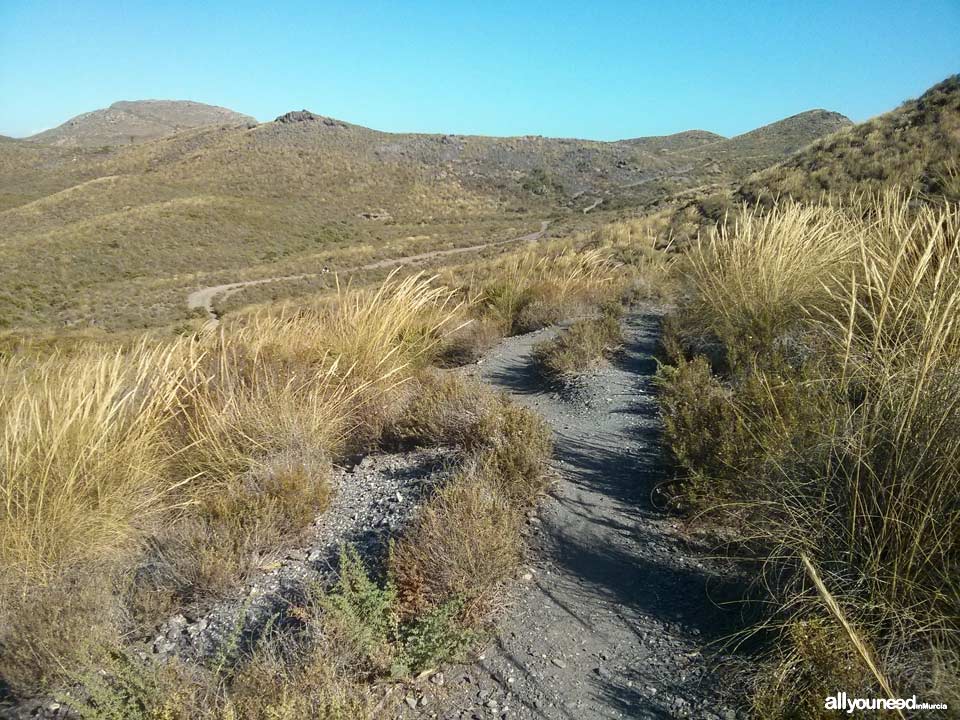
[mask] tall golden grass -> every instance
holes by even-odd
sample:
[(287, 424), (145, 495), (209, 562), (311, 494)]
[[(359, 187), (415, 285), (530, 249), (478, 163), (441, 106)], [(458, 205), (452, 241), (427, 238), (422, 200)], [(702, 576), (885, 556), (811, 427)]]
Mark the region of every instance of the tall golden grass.
[(786, 200), (775, 213), (742, 206), (728, 222), (720, 224), (716, 235), (701, 236), (688, 253), (688, 274), (696, 290), (697, 311), (704, 313), (708, 328), (719, 335), (730, 337), (733, 341), (754, 346), (770, 342), (792, 322), (830, 299), (825, 280), (840, 272), (853, 260), (857, 246), (857, 234), (850, 232), (848, 216), (842, 208), (825, 205), (806, 206)]
[(0, 414), (3, 438), (0, 459), (0, 556), (6, 581), (42, 583), (59, 570), (128, 549), (138, 529), (154, 514), (168, 507), (176, 496), (175, 489), (187, 479), (168, 476), (166, 463), (174, 450), (165, 430), (192, 366), (181, 363), (180, 346), (151, 348), (141, 345), (128, 354), (82, 355), (66, 361), (54, 359), (34, 364), (9, 361), (0, 366)]
[[(733, 224), (693, 249), (689, 274), (695, 294), (686, 329), (719, 338), (731, 358), (752, 360), (727, 364), (725, 404), (731, 425), (718, 433), (730, 444), (723, 455), (692, 469), (703, 477), (731, 472), (730, 463), (750, 458), (750, 475), (737, 481), (733, 505), (768, 547), (774, 590), (789, 624), (820, 617), (829, 625), (841, 617), (859, 632), (852, 634), (838, 624), (817, 658), (808, 639), (785, 649), (779, 686), (784, 694), (778, 712), (811, 700), (864, 652), (849, 645), (854, 635), (875, 650), (876, 665), (859, 680), (881, 677), (902, 694), (912, 691), (956, 698), (960, 632), (960, 326), (960, 209), (955, 205), (922, 206), (909, 195), (893, 191), (845, 205), (783, 203), (766, 214), (742, 209)], [(816, 568), (818, 584), (829, 588), (833, 608), (826, 608), (816, 587), (811, 587), (807, 566)], [(788, 450), (774, 454), (763, 436), (772, 425)], [(814, 683), (811, 668), (820, 663), (824, 676)], [(674, 427), (696, 427), (683, 418)]]
[[(301, 521), (308, 523), (325, 502), (323, 468), (344, 451), (373, 441), (396, 413), (402, 385), (449, 330), (455, 329), (461, 306), (454, 291), (436, 285), (433, 278), (417, 274), (401, 280), (393, 276), (371, 291), (342, 290), (330, 302), (305, 310), (258, 317), (218, 333), (156, 346), (143, 343), (113, 354), (91, 352), (39, 361), (8, 361), (0, 366), (0, 561), (0, 672), (10, 683), (26, 682), (70, 661), (55, 654), (70, 651), (30, 637), (23, 622), (43, 602), (53, 603), (61, 621), (82, 624), (85, 618), (71, 618), (63, 593), (81, 593), (86, 585), (109, 589), (123, 576), (131, 578), (149, 539), (197, 556), (182, 559), (186, 565), (206, 565), (223, 577), (225, 568), (242, 569), (245, 565), (230, 554), (255, 551), (258, 537), (275, 543)], [(31, 658), (39, 667), (7, 667), (16, 659)], [(104, 606), (98, 622), (114, 614)]]

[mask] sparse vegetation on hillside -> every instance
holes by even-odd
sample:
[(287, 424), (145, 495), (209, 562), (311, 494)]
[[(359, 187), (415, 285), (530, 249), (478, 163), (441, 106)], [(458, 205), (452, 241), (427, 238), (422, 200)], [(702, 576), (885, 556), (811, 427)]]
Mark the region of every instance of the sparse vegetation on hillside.
[[(501, 138), (383, 133), (308, 113), (292, 113), (260, 126), (200, 126), (136, 145), (68, 148), (21, 141), (0, 143), (0, 330), (139, 330), (191, 320), (182, 298), (198, 286), (354, 266), (358, 255), (371, 258), (399, 256), (502, 236), (551, 216), (579, 221), (587, 208), (599, 224), (615, 210), (652, 200), (711, 178), (740, 178), (736, 147), (712, 162), (710, 173), (689, 169), (691, 159), (682, 154), (712, 139), (699, 132), (610, 143), (535, 137)], [(796, 140), (767, 142), (758, 166), (783, 158)], [(813, 122), (796, 131), (809, 142), (834, 127)], [(263, 300), (266, 287), (257, 295), (240, 294), (233, 301)], [(286, 288), (309, 293), (321, 288), (303, 283)]]
[(778, 162), (785, 157), (802, 149), (811, 143), (811, 139), (825, 136), (852, 125), (849, 119), (838, 113), (821, 110), (810, 110), (734, 137), (700, 145), (688, 151), (687, 155), (698, 160), (702, 165), (701, 172), (706, 173), (706, 177), (722, 175), (740, 177)]
[(918, 99), (909, 101), (896, 110), (815, 142), (807, 150), (748, 180), (738, 192), (739, 197), (752, 202), (786, 196), (805, 201), (817, 201), (823, 193), (842, 195), (869, 193), (894, 184), (913, 189), (926, 198), (944, 198), (955, 203), (960, 198), (960, 76), (953, 76), (933, 87)]
[(146, 100), (142, 101), (119, 101), (106, 108), (89, 112), (73, 118), (59, 126), (30, 136), (26, 141), (64, 147), (100, 147), (135, 143), (172, 134), (182, 129), (214, 125), (245, 125), (256, 124), (254, 118), (220, 107), (187, 101)]
[(900, 108), (858, 125), (845, 127), (816, 141), (787, 158), (753, 174), (741, 183), (721, 180), (690, 189), (674, 188), (650, 205), (652, 218), (658, 221), (660, 235), (678, 249), (695, 240), (699, 234), (709, 234), (742, 204), (770, 208), (779, 199), (789, 198), (810, 204), (818, 203), (826, 196), (849, 200), (896, 185), (914, 190), (918, 200), (937, 202), (959, 200), (960, 192), (960, 80), (954, 76), (933, 87), (916, 100), (906, 102)]

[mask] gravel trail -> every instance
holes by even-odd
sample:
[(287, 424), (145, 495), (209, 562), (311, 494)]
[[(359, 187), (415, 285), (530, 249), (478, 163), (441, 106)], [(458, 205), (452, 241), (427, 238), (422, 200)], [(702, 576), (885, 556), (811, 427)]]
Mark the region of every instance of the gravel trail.
[(572, 396), (542, 387), (528, 361), (533, 344), (557, 332), (553, 329), (507, 339), (485, 357), (476, 370), (485, 381), (541, 414), (555, 430), (557, 483), (530, 523), (531, 548), (526, 569), (509, 593), (494, 639), (470, 665), (454, 666), (415, 687), (404, 700), (405, 717), (468, 718), (696, 718), (729, 720), (746, 716), (738, 712), (734, 678), (737, 659), (722, 653), (723, 641), (739, 624), (739, 608), (728, 602), (739, 595), (729, 570), (706, 559), (707, 549), (682, 528), (681, 521), (656, 509), (650, 499), (663, 475), (659, 436), (660, 424), (651, 386), (660, 315), (656, 309), (630, 316), (625, 322), (626, 345), (619, 360), (583, 379)]

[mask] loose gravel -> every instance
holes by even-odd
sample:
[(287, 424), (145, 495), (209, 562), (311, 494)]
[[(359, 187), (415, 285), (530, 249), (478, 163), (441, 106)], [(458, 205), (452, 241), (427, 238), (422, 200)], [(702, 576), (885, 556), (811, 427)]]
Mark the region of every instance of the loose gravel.
[(483, 718), (693, 718), (730, 720), (747, 716), (738, 708), (737, 657), (726, 652), (726, 639), (739, 624), (739, 608), (722, 603), (739, 595), (731, 568), (706, 558), (710, 547), (690, 534), (678, 519), (657, 509), (651, 499), (664, 474), (659, 434), (661, 427), (652, 386), (661, 311), (654, 309), (625, 319), (626, 347), (614, 363), (579, 379), (574, 394), (543, 386), (528, 358), (533, 345), (555, 334), (554, 328), (504, 340), (474, 370), (484, 380), (542, 415), (555, 430), (557, 483), (537, 514), (531, 518), (529, 562), (508, 594), (493, 640), (468, 665), (445, 667), (441, 673), (412, 686), (399, 711), (406, 718), (478, 719)]

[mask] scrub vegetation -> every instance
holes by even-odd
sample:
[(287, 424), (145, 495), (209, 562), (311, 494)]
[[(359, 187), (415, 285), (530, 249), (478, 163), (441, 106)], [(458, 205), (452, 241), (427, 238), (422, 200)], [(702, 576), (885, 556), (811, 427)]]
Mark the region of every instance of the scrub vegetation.
[(959, 594), (956, 582), (960, 444), (955, 430), (960, 422), (960, 339), (954, 318), (960, 295), (960, 209), (954, 204), (917, 205), (911, 195), (895, 189), (853, 204), (824, 202), (808, 206), (785, 200), (768, 211), (743, 208), (717, 234), (698, 243), (687, 255), (690, 294), (677, 311), (664, 341), (672, 360), (660, 373), (667, 442), (683, 479), (680, 499), (690, 510), (716, 514), (739, 525), (762, 563), (764, 584), (778, 608), (769, 621), (780, 633), (768, 668), (758, 680), (757, 709), (766, 717), (819, 717), (823, 699), (839, 686), (858, 696), (890, 695), (957, 699)]
[[(665, 306), (658, 390), (672, 510), (727, 539), (721, 550), (758, 578), (749, 600), (759, 600), (764, 658), (751, 669), (752, 717), (819, 719), (827, 695), (908, 696), (960, 706), (960, 323), (960, 214), (957, 165), (960, 84), (955, 76), (892, 113), (850, 129), (842, 116), (817, 110), (730, 140), (700, 132), (606, 143), (520, 138), (389, 135), (303, 112), (260, 125), (196, 128), (120, 147), (61, 147), (11, 140), (0, 143), (1, 278), (0, 403), (0, 690), (3, 702), (56, 699), (84, 718), (219, 719), (376, 718), (403, 699), (395, 689), (471, 652), (486, 635), (524, 552), (524, 525), (551, 483), (552, 433), (541, 417), (478, 381), (467, 368), (502, 338), (561, 324), (554, 338), (537, 346), (531, 361), (548, 382), (565, 383), (613, 359), (622, 341), (621, 314), (636, 302)], [(326, 581), (306, 583), (254, 634), (238, 626), (215, 656), (151, 655), (147, 640), (168, 618), (200, 614), (238, 597), (331, 515), (345, 476), (365, 458), (427, 450), (443, 456), (442, 468), (380, 552), (344, 543)], [(216, 329), (184, 311), (184, 291), (203, 285), (300, 274), (311, 263), (354, 267), (378, 258), (467, 246), (489, 237), (524, 239), (520, 247), (495, 245), (430, 269), (403, 267), (348, 279), (317, 271), (315, 281), (233, 299)], [(588, 159), (609, 168), (585, 191), (575, 191)], [(533, 218), (553, 217), (551, 236), (520, 234)], [(52, 285), (34, 273), (38, 262), (58, 281)], [(631, 178), (642, 191), (617, 192)]]

